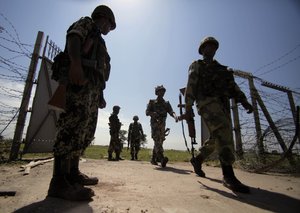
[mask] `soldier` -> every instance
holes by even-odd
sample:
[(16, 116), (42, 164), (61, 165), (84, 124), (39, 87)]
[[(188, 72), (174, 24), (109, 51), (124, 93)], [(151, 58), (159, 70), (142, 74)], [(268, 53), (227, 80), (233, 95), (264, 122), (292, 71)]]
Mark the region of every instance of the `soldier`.
[(133, 118), (134, 122), (132, 123), (130, 123), (128, 131), (128, 147), (130, 147), (131, 159), (132, 160), (138, 160), (138, 153), (140, 149), (140, 142), (144, 137), (144, 135), (141, 123), (138, 122), (139, 118), (136, 114)]
[[(111, 137), (109, 146), (108, 151), (108, 161), (117, 160), (115, 161), (122, 160), (122, 159), (120, 156), (121, 151), (122, 147), (120, 138), (119, 137), (120, 130), (122, 125), (120, 121), (119, 120), (118, 116), (120, 109), (120, 107), (116, 105), (116, 106), (113, 107), (113, 112), (109, 118), (110, 133)], [(113, 153), (114, 151), (115, 153), (115, 158), (112, 157)]]
[[(102, 35), (106, 35), (112, 30), (116, 28), (115, 18), (111, 9), (103, 4), (94, 9), (90, 17), (83, 17), (69, 27), (67, 34), (66, 48), (65, 51), (69, 59), (69, 64), (64, 76), (60, 76), (59, 82), (64, 81), (66, 84), (66, 108), (64, 113), (61, 113), (57, 124), (57, 133), (54, 148), (54, 169), (48, 192), (48, 196), (62, 198), (68, 200), (90, 200), (94, 193), (92, 189), (84, 187), (84, 185), (94, 185), (98, 183), (98, 178), (95, 177), (91, 178), (79, 171), (79, 159), (81, 155), (94, 138), (98, 114), (98, 108), (103, 108), (107, 105), (102, 94), (110, 71), (110, 59)], [(91, 66), (86, 67), (83, 63), (84, 60), (97, 65)]]
[(151, 164), (155, 165), (159, 165), (158, 164), (157, 162), (161, 162), (161, 167), (165, 167), (168, 161), (168, 157), (164, 157), (163, 142), (165, 140), (166, 132), (169, 130), (165, 128), (167, 115), (168, 114), (174, 118), (177, 123), (178, 119), (169, 102), (170, 101), (165, 101), (163, 97), (166, 91), (162, 84), (161, 86), (157, 86), (155, 89), (155, 96), (156, 94), (158, 98), (150, 100), (147, 106), (146, 113), (146, 115), (151, 117), (150, 124), (151, 122), (151, 132), (154, 143), (153, 153), (152, 155)]
[(253, 111), (252, 105), (248, 102), (246, 97), (234, 81), (233, 73), (227, 69), (227, 67), (220, 64), (213, 58), (219, 46), (218, 41), (212, 37), (207, 37), (202, 40), (198, 52), (203, 56), (203, 60), (199, 60), (192, 63), (189, 68), (189, 73), (185, 96), (186, 110), (187, 116), (191, 111), (192, 106), (194, 102), (196, 102), (199, 115), (201, 115), (209, 130), (210, 137), (200, 149), (200, 153), (195, 158), (191, 160), (196, 174), (205, 178), (205, 174), (202, 170), (201, 166), (204, 161), (216, 148), (218, 152), (223, 174), (223, 183), (225, 187), (237, 192), (248, 193), (250, 192), (249, 187), (241, 183), (235, 176), (232, 165), (235, 160), (232, 133), (230, 122), (230, 98), (234, 98), (237, 103), (241, 103), (244, 108), (250, 113)]

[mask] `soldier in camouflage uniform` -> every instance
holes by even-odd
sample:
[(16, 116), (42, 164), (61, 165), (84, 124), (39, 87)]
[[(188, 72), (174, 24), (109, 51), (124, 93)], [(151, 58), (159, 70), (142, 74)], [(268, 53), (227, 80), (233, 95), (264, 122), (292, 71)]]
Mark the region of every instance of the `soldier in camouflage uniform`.
[(190, 113), (193, 103), (196, 102), (199, 115), (201, 115), (209, 130), (210, 137), (200, 149), (200, 153), (193, 159), (191, 161), (194, 167), (195, 173), (204, 178), (206, 174), (202, 171), (201, 164), (216, 148), (218, 152), (223, 174), (223, 184), (231, 190), (244, 193), (249, 193), (249, 187), (243, 184), (235, 177), (232, 165), (235, 160), (233, 145), (234, 141), (232, 135), (230, 115), (230, 98), (234, 98), (237, 103), (241, 103), (244, 108), (250, 113), (253, 111), (252, 106), (247, 100), (247, 98), (234, 81), (233, 73), (227, 69), (227, 67), (220, 64), (213, 58), (219, 46), (218, 41), (212, 37), (205, 37), (201, 43), (199, 49), (199, 53), (203, 56), (203, 60), (199, 60), (192, 63), (189, 68), (189, 72), (188, 81), (185, 94), (186, 112), (188, 114)]
[[(68, 67), (61, 70), (68, 70), (59, 77), (59, 82), (66, 85), (66, 108), (64, 113), (61, 113), (57, 124), (57, 133), (54, 148), (54, 169), (48, 192), (48, 196), (62, 198), (68, 200), (90, 200), (94, 194), (93, 190), (83, 185), (94, 185), (98, 183), (98, 178), (94, 177), (89, 177), (78, 170), (80, 154), (81, 155), (94, 138), (98, 114), (98, 108), (104, 108), (106, 104), (103, 94), (110, 70), (110, 58), (107, 52), (105, 43), (102, 36), (107, 34), (116, 27), (115, 18), (111, 9), (104, 5), (96, 7), (90, 17), (83, 17), (71, 25), (67, 32), (67, 38), (65, 52), (69, 60)], [(83, 63), (84, 60), (95, 65), (86, 67)]]
[(139, 117), (135, 115), (133, 118), (134, 122), (132, 123), (130, 123), (128, 131), (128, 147), (130, 147), (131, 159), (132, 160), (137, 160), (138, 158), (138, 153), (140, 149), (140, 144), (141, 138), (142, 140), (144, 136), (143, 129), (141, 123), (138, 122), (139, 118)]
[[(122, 125), (120, 121), (119, 120), (118, 116), (120, 109), (120, 107), (118, 106), (114, 106), (113, 108), (113, 112), (109, 118), (110, 133), (111, 137), (110, 142), (108, 149), (108, 161), (117, 160), (115, 161), (122, 160), (122, 159), (120, 156), (121, 151), (122, 147), (121, 141), (119, 137), (120, 130)], [(112, 157), (114, 151), (115, 153), (115, 158)]]
[(166, 134), (166, 122), (167, 114), (168, 114), (174, 118), (177, 123), (178, 119), (178, 118), (173, 110), (169, 101), (165, 101), (163, 97), (166, 91), (162, 84), (161, 86), (157, 86), (155, 89), (155, 93), (158, 97), (155, 99), (150, 100), (147, 106), (146, 113), (146, 115), (151, 117), (150, 123), (151, 123), (151, 135), (154, 141), (154, 145), (152, 157), (151, 162), (154, 166), (159, 164), (156, 162), (161, 162), (161, 167), (165, 167), (168, 161), (168, 157), (164, 157), (163, 141), (164, 142)]

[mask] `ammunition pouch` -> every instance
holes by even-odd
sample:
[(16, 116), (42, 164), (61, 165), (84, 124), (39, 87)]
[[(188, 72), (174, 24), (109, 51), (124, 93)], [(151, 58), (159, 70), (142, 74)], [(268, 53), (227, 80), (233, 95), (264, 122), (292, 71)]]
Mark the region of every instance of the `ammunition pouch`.
[(69, 81), (68, 80), (68, 73), (70, 64), (70, 60), (68, 54), (64, 52), (61, 52), (55, 56), (53, 60), (53, 63), (51, 67), (52, 73), (51, 78), (56, 81), (65, 82)]
[[(68, 54), (64, 52), (61, 52), (54, 58), (53, 63), (51, 67), (52, 71), (52, 73), (51, 78), (56, 81), (63, 82), (67, 82), (68, 80), (68, 75), (70, 64), (70, 60)], [(100, 80), (105, 81), (109, 80), (110, 70), (110, 64), (108, 63), (102, 64), (102, 67), (100, 61), (95, 60), (91, 60), (83, 58), (81, 60), (83, 68), (87, 68), (88, 72), (95, 72), (96, 76), (100, 76)], [(86, 73), (87, 76), (93, 75), (93, 73)]]

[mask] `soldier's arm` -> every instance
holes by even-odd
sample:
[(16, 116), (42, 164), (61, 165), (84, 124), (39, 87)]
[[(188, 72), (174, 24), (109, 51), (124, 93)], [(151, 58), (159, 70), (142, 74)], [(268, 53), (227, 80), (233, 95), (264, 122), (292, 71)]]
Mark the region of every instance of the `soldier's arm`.
[(69, 57), (71, 62), (69, 72), (69, 79), (72, 84), (80, 85), (84, 85), (86, 83), (86, 79), (84, 77), (84, 73), (82, 68), (81, 59), (81, 45), (82, 45), (80, 37), (76, 34), (72, 34), (68, 36), (68, 42), (67, 40), (68, 45), (67, 45)]
[(199, 70), (198, 72), (199, 66), (197, 62), (193, 62), (189, 68), (188, 80), (187, 85), (185, 91), (185, 106), (186, 110), (190, 110), (192, 108), (193, 104), (197, 97), (197, 86), (199, 78)]
[(243, 109), (247, 110), (247, 113), (251, 113), (253, 112), (253, 108), (251, 104), (248, 101), (245, 95), (241, 90), (237, 84), (235, 82), (234, 91), (235, 89), (235, 93), (234, 97), (237, 103), (241, 103), (241, 105), (245, 108)]
[(151, 117), (155, 116), (156, 113), (153, 111), (152, 102), (153, 104), (152, 100), (150, 100), (147, 106), (146, 112), (146, 116), (150, 116)]

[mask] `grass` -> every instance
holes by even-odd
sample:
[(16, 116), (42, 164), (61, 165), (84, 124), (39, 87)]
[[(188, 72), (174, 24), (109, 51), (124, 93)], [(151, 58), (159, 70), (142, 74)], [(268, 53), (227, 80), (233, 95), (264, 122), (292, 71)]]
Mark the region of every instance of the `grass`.
[[(87, 158), (96, 159), (106, 159), (107, 157), (108, 146), (92, 145), (94, 146), (89, 146), (86, 150), (83, 157)], [(169, 161), (178, 162), (187, 162), (190, 160), (191, 156), (187, 151), (171, 150), (165, 150), (164, 154), (169, 158)], [(152, 149), (145, 148), (141, 148), (138, 155), (138, 159), (144, 161), (150, 161), (152, 153)], [(122, 149), (121, 157), (128, 160), (130, 160), (131, 159), (130, 150), (127, 150), (127, 148)]]
[[(249, 171), (253, 171), (266, 165), (279, 158), (279, 155), (270, 154), (266, 155), (266, 163), (262, 163), (255, 153), (244, 153), (244, 159), (235, 161), (234, 167), (240, 168)], [(291, 166), (287, 160), (285, 160), (268, 171), (271, 172), (296, 174), (300, 174), (300, 155), (293, 155), (296, 162), (296, 165)], [(83, 156), (84, 158), (95, 159), (107, 159), (108, 146), (90, 145), (86, 150)], [(168, 157), (170, 162), (189, 162), (191, 158), (191, 154), (187, 151), (173, 150), (165, 150), (164, 154)], [(22, 156), (22, 160), (19, 162), (25, 161), (29, 161), (35, 159), (43, 159), (53, 157), (53, 153), (27, 153)], [(1, 143), (0, 150), (0, 163), (7, 163), (8, 161), (10, 148), (9, 144), (5, 143)], [(141, 148), (140, 153), (139, 151), (138, 159), (142, 161), (150, 161), (152, 153), (152, 149), (145, 148)], [(213, 166), (220, 166), (217, 154), (215, 153), (206, 160), (204, 165)], [(130, 151), (125, 148), (121, 152), (121, 157), (127, 160), (131, 159)], [(14, 164), (19, 161), (13, 161)], [(21, 150), (22, 150), (23, 145), (22, 143)], [(198, 153), (195, 151), (195, 155)]]

